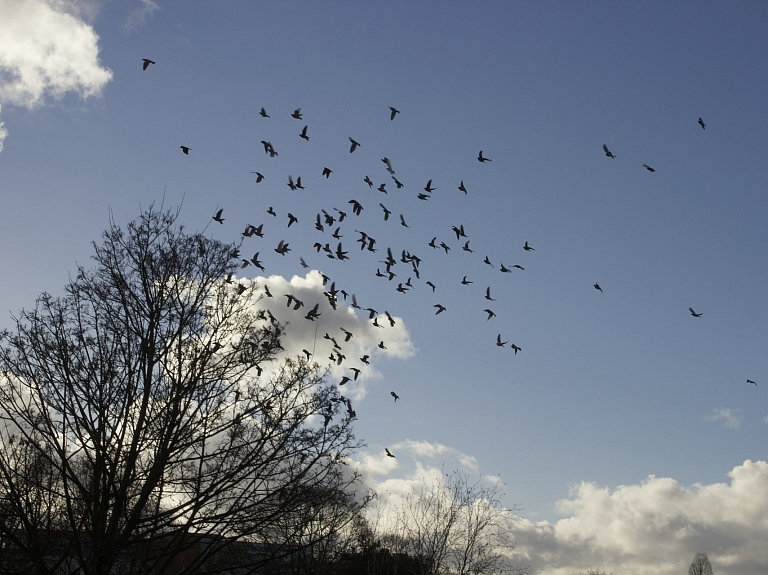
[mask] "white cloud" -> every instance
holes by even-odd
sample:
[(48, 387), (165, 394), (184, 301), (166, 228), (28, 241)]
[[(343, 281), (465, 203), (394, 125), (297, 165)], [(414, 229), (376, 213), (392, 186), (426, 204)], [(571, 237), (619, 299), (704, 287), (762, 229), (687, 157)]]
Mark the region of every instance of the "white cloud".
[[(46, 98), (61, 98), (66, 94), (72, 92), (83, 98), (99, 95), (106, 84), (112, 77), (112, 71), (100, 65), (98, 58), (98, 37), (92, 27), (82, 19), (94, 13), (93, 2), (56, 0), (0, 0), (0, 104), (16, 105), (32, 109), (43, 104)], [(0, 146), (8, 131), (0, 125)]]
[(613, 490), (584, 482), (572, 490), (571, 497), (558, 503), (559, 511), (569, 516), (554, 523), (522, 521), (510, 525), (515, 535), (519, 560), (546, 575), (570, 575), (575, 571), (596, 568), (628, 575), (639, 575), (651, 572), (660, 575), (673, 575), (685, 572), (695, 553), (701, 551), (708, 554), (716, 573), (724, 575), (748, 575), (768, 572), (768, 548), (763, 544), (768, 536), (768, 462), (747, 460), (729, 473), (730, 483), (696, 484), (690, 487), (681, 486), (673, 479), (650, 476), (640, 484), (618, 487)]
[(724, 426), (728, 428), (736, 428), (740, 426), (740, 409), (720, 408), (713, 409), (713, 414), (705, 417), (705, 421), (712, 423), (722, 421)]
[[(408, 331), (401, 317), (393, 316), (394, 327), (382, 313), (378, 323), (383, 327), (375, 327), (368, 317), (368, 312), (359, 313), (349, 306), (339, 293), (336, 311), (323, 293), (332, 286), (324, 286), (321, 272), (312, 270), (305, 277), (293, 276), (290, 281), (281, 276), (260, 277), (235, 280), (244, 285), (256, 284), (256, 295), (261, 297), (253, 305), (258, 310), (269, 310), (278, 321), (287, 323), (286, 332), (282, 342), (287, 356), (297, 356), (309, 350), (317, 364), (329, 366), (331, 376), (339, 381), (345, 376), (351, 379), (342, 389), (343, 395), (359, 401), (365, 394), (367, 381), (381, 377), (374, 367), (376, 359), (383, 356), (402, 358), (411, 357), (415, 352)], [(306, 320), (306, 315), (317, 304), (319, 316), (315, 321)], [(297, 310), (289, 302), (288, 294), (304, 304)], [(344, 358), (340, 365), (329, 357), (332, 353), (335, 359), (340, 353)], [(359, 377), (355, 381), (352, 367), (361, 369)], [(353, 336), (347, 342), (343, 328)], [(361, 358), (367, 355), (370, 365), (366, 365)], [(265, 297), (265, 285), (273, 297)], [(379, 342), (384, 342), (385, 349), (378, 348)]]
[(129, 12), (127, 20), (124, 27), (126, 31), (133, 31), (137, 28), (145, 24), (148, 19), (151, 19), (155, 11), (159, 9), (159, 5), (153, 0), (139, 0), (139, 5)]
[[(4, 124), (1, 120), (0, 123), (0, 152), (2, 152), (3, 148), (3, 143), (8, 134), (8, 132), (4, 125)], [(0, 112), (2, 108), (0, 106)]]

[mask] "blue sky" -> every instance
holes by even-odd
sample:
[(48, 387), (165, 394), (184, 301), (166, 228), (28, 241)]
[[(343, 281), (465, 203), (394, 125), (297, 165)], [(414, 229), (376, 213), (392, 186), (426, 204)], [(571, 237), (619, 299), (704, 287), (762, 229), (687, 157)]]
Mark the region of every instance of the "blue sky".
[[(399, 352), (372, 353), (373, 367), (357, 390), (358, 434), (371, 458), (398, 444), (404, 449), (389, 477), (414, 477), (424, 470), (467, 463), (474, 472), (500, 476), (507, 485), (505, 503), (532, 524), (560, 526), (593, 503), (591, 483), (618, 495), (621, 486), (650, 487), (649, 476), (674, 480), (681, 486), (728, 484), (746, 460), (765, 461), (768, 369), (768, 230), (768, 149), (767, 4), (699, 2), (201, 2), (0, 0), (0, 120), (6, 133), (0, 154), (0, 259), (2, 326), (43, 291), (59, 293), (77, 264), (85, 264), (110, 215), (126, 224), (153, 201), (179, 206), (184, 225), (235, 242), (246, 224), (265, 224), (265, 239), (245, 239), (243, 252), (260, 252), (268, 276), (306, 276), (299, 255), (369, 307), (400, 317)], [(708, 551), (717, 571), (736, 574), (768, 566), (768, 555), (728, 564), (729, 543), (713, 536), (704, 549), (679, 547), (680, 559), (658, 558), (659, 573), (684, 567), (697, 550)], [(387, 247), (420, 256), (420, 280), (399, 262), (393, 282), (374, 276)], [(634, 573), (631, 549), (598, 566), (596, 557), (565, 550), (560, 568), (603, 567)], [(350, 261), (331, 260), (312, 248), (315, 241), (337, 243), (329, 234), (339, 225)], [(316, 213), (346, 210), (349, 219), (322, 233), (314, 228)], [(377, 239), (377, 254), (357, 250), (357, 229)], [(463, 252), (451, 228), (463, 224), (474, 253)], [(552, 575), (560, 572), (531, 551), (530, 562)], [(404, 188), (396, 189), (381, 160), (387, 156)], [(497, 334), (523, 348), (518, 354), (495, 345)], [(768, 501), (768, 476), (750, 466), (760, 478), (757, 491)], [(287, 175), (300, 176), (307, 190), (290, 191)], [(436, 188), (427, 202), (416, 198), (430, 178)], [(452, 247), (448, 255), (427, 245), (433, 236)], [(272, 250), (282, 238), (293, 250), (284, 258)], [(387, 188), (386, 196), (363, 183), (364, 175)], [(306, 337), (306, 322), (295, 319), (295, 338)], [(411, 276), (414, 287), (403, 295), (394, 288)], [(279, 155), (269, 158), (259, 141), (271, 141)], [(350, 214), (353, 197), (365, 207), (359, 218)], [(216, 209), (224, 208), (225, 225), (210, 222)], [(765, 538), (761, 531), (745, 533), (744, 542)], [(524, 266), (502, 275), (499, 264)], [(379, 202), (394, 213), (385, 223)], [(252, 171), (263, 172), (265, 180), (256, 185)], [(348, 137), (362, 145), (351, 155)], [(300, 221), (287, 229), (288, 211)], [(157, 62), (143, 72), (142, 57)], [(480, 149), (492, 162), (477, 162)], [(389, 105), (401, 111), (391, 122)], [(306, 124), (309, 142), (298, 136)], [(289, 116), (301, 107), (303, 120)], [(498, 315), (486, 321), (487, 306)]]

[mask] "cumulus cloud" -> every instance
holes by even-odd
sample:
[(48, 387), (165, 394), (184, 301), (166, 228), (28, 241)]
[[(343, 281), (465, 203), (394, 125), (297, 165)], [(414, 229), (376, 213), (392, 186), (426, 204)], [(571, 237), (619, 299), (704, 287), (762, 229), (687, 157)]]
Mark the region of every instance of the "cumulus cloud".
[(728, 428), (736, 428), (740, 426), (741, 418), (739, 409), (721, 408), (716, 408), (711, 415), (705, 417), (705, 421), (712, 423), (722, 421), (724, 426)]
[[(0, 4), (0, 104), (21, 106), (31, 109), (42, 105), (47, 98), (60, 98), (71, 92), (83, 98), (99, 95), (106, 84), (112, 77), (112, 72), (98, 62), (98, 36), (90, 25), (83, 19), (93, 12), (91, 3), (59, 0), (3, 0)], [(0, 138), (7, 136), (7, 130), (0, 125)]]
[[(401, 317), (393, 316), (394, 326), (382, 315), (376, 323), (383, 327), (376, 327), (366, 312), (360, 313), (347, 304), (339, 292), (335, 311), (325, 293), (331, 286), (324, 286), (322, 274), (313, 269), (304, 277), (294, 276), (289, 280), (281, 276), (260, 277), (236, 280), (246, 287), (255, 284), (255, 295), (254, 306), (256, 310), (268, 310), (279, 322), (287, 324), (286, 333), (282, 341), (287, 356), (303, 355), (305, 350), (312, 355), (312, 359), (321, 365), (328, 365), (331, 377), (341, 379), (346, 376), (352, 380), (345, 384), (343, 394), (352, 399), (361, 399), (365, 394), (367, 382), (381, 377), (374, 367), (377, 359), (383, 357), (408, 358), (415, 353), (408, 331)], [(319, 316), (313, 321), (307, 319), (306, 314), (316, 306)], [(355, 381), (354, 373), (350, 368), (360, 369), (360, 376)], [(360, 359), (367, 355), (368, 365)], [(344, 330), (352, 334), (348, 341)], [(385, 349), (378, 347), (382, 341)], [(267, 290), (273, 297), (266, 296)], [(295, 309), (297, 300), (300, 308)]]
[(729, 473), (730, 482), (683, 487), (673, 479), (650, 476), (640, 484), (618, 487), (613, 490), (590, 483), (582, 483), (573, 489), (570, 498), (558, 502), (558, 510), (568, 516), (554, 523), (521, 521), (511, 523), (519, 559), (544, 575), (570, 575), (575, 571), (593, 568), (629, 575), (638, 575), (652, 572), (661, 575), (684, 573), (696, 552), (707, 552), (716, 573), (727, 575), (745, 575), (768, 572), (768, 549), (764, 544), (768, 534), (768, 462), (747, 460)]

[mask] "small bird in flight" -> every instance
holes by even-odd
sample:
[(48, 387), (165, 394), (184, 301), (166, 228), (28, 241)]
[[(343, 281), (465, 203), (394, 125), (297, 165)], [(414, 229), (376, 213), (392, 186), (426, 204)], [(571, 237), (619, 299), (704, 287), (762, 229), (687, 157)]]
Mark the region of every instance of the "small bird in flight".
[(326, 177), (326, 179), (328, 179), (330, 175), (332, 172), (333, 171), (326, 167), (324, 167), (324, 168), (321, 175)]
[(698, 124), (703, 128), (701, 129), (706, 129), (706, 125), (701, 117), (698, 120)]
[(353, 153), (358, 146), (360, 146), (360, 144), (356, 141), (353, 138), (349, 137), (349, 141), (351, 142), (350, 151), (350, 153)]
[(225, 219), (221, 217), (223, 212), (223, 208), (219, 209), (213, 217), (213, 220), (219, 222), (217, 223), (223, 224), (225, 220)]
[(301, 108), (297, 108), (291, 115), (293, 118), (298, 119), (302, 119)]
[(432, 307), (438, 308), (436, 309), (438, 310), (435, 314), (435, 315), (439, 315), (441, 313), (446, 310), (446, 307), (440, 304), (437, 304)]
[(458, 189), (466, 194), (467, 194), (467, 191), (464, 185), (464, 183), (462, 179), (461, 182), (458, 188)]
[(655, 169), (646, 164), (643, 164), (643, 168), (644, 166), (648, 171), (652, 173), (656, 171)]
[(746, 382), (749, 383), (754, 384), (755, 386), (757, 385), (756, 382), (750, 379), (747, 379)]
[(508, 343), (509, 342), (502, 342), (501, 340), (501, 336), (499, 333), (497, 336), (496, 344), (498, 347), (502, 347)]
[(477, 158), (479, 162), (484, 163), (492, 160), (483, 156), (482, 150), (481, 149)]
[(264, 107), (262, 107), (260, 111), (260, 115), (265, 118), (269, 118), (270, 117), (266, 112)]
[(702, 313), (698, 313), (693, 310), (693, 308), (689, 307), (689, 310), (692, 316), (697, 318), (702, 316)]
[(603, 150), (604, 150), (606, 156), (612, 159), (615, 159), (615, 155), (606, 147), (608, 146), (604, 144), (603, 146)]
[(182, 149), (183, 153), (187, 155), (188, 155), (191, 148), (190, 148), (186, 146), (180, 146), (180, 149)]
[(399, 396), (393, 391), (391, 391), (390, 394), (394, 399), (395, 403), (399, 398)]
[(391, 110), (391, 114), (390, 119), (393, 120), (395, 119), (396, 113), (397, 115), (400, 111), (390, 106), (389, 109)]
[(155, 64), (155, 62), (149, 59), (145, 58), (143, 60), (143, 70), (146, 70), (151, 64)]
[(395, 457), (385, 446), (385, 451), (387, 456), (392, 458), (396, 458)]
[(259, 172), (251, 172), (252, 174), (256, 174), (257, 177), (256, 182), (256, 183), (260, 183), (264, 178), (263, 174), (262, 174)]
[(487, 308), (482, 311), (486, 312), (488, 315), (487, 320), (489, 320), (493, 317), (497, 316), (496, 315), (493, 311)]
[(527, 241), (526, 241), (523, 248), (526, 251), (535, 251), (535, 249), (529, 246)]
[(307, 141), (309, 140), (309, 136), (307, 135), (307, 131), (308, 127), (309, 126), (305, 125), (302, 130), (299, 136)]
[(593, 287), (597, 290), (601, 291), (601, 292), (603, 291), (599, 284), (597, 283), (595, 283)]

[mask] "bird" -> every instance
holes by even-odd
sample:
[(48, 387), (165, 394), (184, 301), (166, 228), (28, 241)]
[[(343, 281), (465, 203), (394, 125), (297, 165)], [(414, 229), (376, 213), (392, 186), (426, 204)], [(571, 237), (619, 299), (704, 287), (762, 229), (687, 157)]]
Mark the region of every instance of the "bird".
[(755, 386), (757, 385), (756, 382), (750, 379), (747, 379), (746, 382), (749, 383), (754, 384)]
[(219, 209), (213, 217), (213, 220), (221, 224), (223, 224), (225, 220), (225, 219), (221, 217), (223, 212), (223, 208)]
[(496, 315), (493, 311), (487, 308), (482, 311), (486, 312), (488, 315), (487, 320), (489, 320), (493, 317), (497, 316)]
[[(358, 368), (355, 368), (353, 367), (349, 369), (354, 373), (353, 379), (356, 381), (358, 378), (361, 372), (362, 371)], [(366, 358), (368, 357), (366, 356), (365, 356)]]
[(643, 164), (643, 168), (644, 166), (648, 171), (652, 173), (656, 171), (655, 169), (646, 164)]
[(500, 262), (500, 271), (503, 273), (512, 273), (510, 269), (506, 268), (503, 263)]
[(354, 152), (356, 148), (360, 146), (360, 144), (352, 138), (350, 137), (349, 136), (349, 140), (351, 143), (350, 149), (350, 153)]
[(400, 189), (404, 187), (404, 184), (397, 179), (396, 177), (392, 176), (392, 178), (395, 184), (397, 189)]
[(399, 398), (399, 396), (393, 391), (391, 391), (390, 394), (394, 399), (395, 403)]
[(601, 291), (601, 292), (603, 291), (599, 284), (597, 283), (595, 283), (593, 287), (597, 290)]
[(470, 249), (469, 244), (470, 240), (467, 240), (464, 245), (462, 249), (464, 251), (466, 251), (470, 253), (474, 253), (474, 250)]
[(468, 285), (474, 283), (471, 281), (467, 280), (467, 276), (463, 276), (463, 278), (461, 282), (462, 285)]
[(490, 287), (487, 287), (486, 292), (485, 299), (489, 300), (490, 301), (497, 301), (493, 298), (491, 298), (490, 293)]
[(260, 111), (260, 115), (265, 118), (269, 118), (270, 117), (266, 112), (264, 107), (261, 107)]
[(308, 126), (306, 125), (305, 125), (302, 130), (300, 134), (299, 133), (300, 137), (308, 141), (309, 140), (309, 136), (307, 134), (307, 130)]
[(360, 359), (361, 362), (367, 365), (371, 365), (369, 363), (369, 355), (365, 354), (367, 355), (363, 355)]
[(379, 342), (378, 347), (383, 350), (385, 350), (387, 349), (385, 345), (383, 340)]
[(145, 70), (151, 65), (155, 64), (156, 62), (146, 58), (143, 59), (143, 70)]
[(274, 216), (275, 217), (277, 217), (277, 215), (273, 208), (273, 207), (270, 206), (267, 211), (267, 213)]
[(488, 256), (485, 256), (484, 261), (484, 263), (491, 266), (491, 267), (495, 267), (494, 266), (490, 260), (489, 260)]
[(404, 217), (401, 213), (400, 215), (400, 222), (403, 227), (409, 228), (409, 227), (405, 221)]
[(359, 216), (361, 212), (364, 208), (363, 207), (360, 203), (355, 200), (350, 200), (348, 203), (352, 205), (353, 209), (353, 213), (358, 216)]
[(441, 313), (446, 310), (446, 307), (440, 304), (437, 304), (432, 307), (438, 308), (437, 309), (437, 313), (436, 311), (435, 315), (439, 315)]
[(386, 194), (387, 192), (385, 186), (387, 184), (383, 183), (376, 189), (379, 191)]
[(702, 316), (702, 313), (698, 313), (693, 310), (693, 308), (689, 307), (689, 310), (692, 316), (697, 318)]
[(298, 119), (302, 119), (301, 108), (297, 108), (291, 115), (293, 118)]
[(288, 182), (287, 184), (290, 189), (294, 191), (297, 190), (297, 187), (293, 180), (292, 176), (290, 174), (288, 177)]
[(464, 185), (464, 183), (462, 179), (458, 188), (458, 189), (466, 194), (467, 194), (467, 191)]
[(387, 171), (392, 175), (396, 174), (395, 173), (393, 169), (392, 170), (391, 162), (388, 157), (384, 157), (381, 161), (387, 166)]
[(382, 203), (379, 203), (380, 207), (383, 209), (384, 213), (384, 219), (386, 222), (391, 214), (391, 211), (386, 208)]
[(389, 108), (391, 111), (390, 119), (393, 120), (395, 119), (396, 114), (400, 113), (400, 111), (390, 106)]
[(321, 175), (326, 177), (326, 179), (328, 179), (330, 175), (332, 172), (333, 171), (326, 167), (324, 167)]
[(604, 151), (606, 156), (612, 159), (615, 159), (614, 153), (613, 155), (604, 143), (603, 148)]
[(502, 342), (501, 340), (501, 336), (499, 333), (497, 336), (496, 344), (498, 347), (502, 347), (508, 343), (509, 342)]
[(535, 251), (535, 249), (529, 246), (527, 241), (526, 241), (523, 248), (526, 251)]
[(289, 219), (289, 221), (287, 227), (290, 227), (293, 223), (297, 223), (298, 222), (298, 218), (291, 213), (288, 213), (287, 215)]
[(263, 264), (258, 260), (259, 252), (256, 252), (252, 258), (251, 259), (251, 263), (256, 267), (263, 271), (265, 271)]
[(302, 349), (303, 352), (306, 356), (309, 361), (310, 357), (311, 359), (312, 353), (305, 349)]
[(185, 155), (188, 155), (191, 148), (186, 146), (180, 146), (180, 148)]
[(698, 124), (703, 128), (701, 129), (706, 129), (706, 125), (701, 117), (698, 120)]
[(393, 326), (397, 323), (395, 321), (389, 313), (389, 312), (385, 310), (385, 315), (387, 318), (389, 322), (391, 327), (395, 327)]
[(436, 288), (435, 284), (434, 284), (430, 281), (425, 281), (426, 285), (430, 286), (434, 294)]
[(427, 193), (430, 193), (436, 189), (432, 187), (432, 179), (429, 179), (424, 189)]
[(340, 381), (338, 385), (341, 386), (345, 385), (348, 382), (352, 380), (349, 377), (345, 376), (344, 375), (341, 381)]
[(373, 181), (366, 175), (364, 179), (364, 182), (369, 185), (369, 189), (373, 187)]
[(278, 247), (273, 251), (275, 251), (279, 254), (284, 256), (286, 255), (289, 250), (290, 252), (289, 244), (284, 241), (285, 240), (280, 240)]
[(256, 172), (252, 171), (251, 173), (256, 175), (257, 176), (256, 183), (260, 183), (264, 178), (263, 174), (259, 173), (261, 172)]
[(300, 257), (300, 263), (302, 267), (302, 268), (307, 269), (310, 267), (304, 260), (303, 257)]
[(477, 158), (479, 162), (484, 163), (488, 161), (493, 161), (483, 156), (482, 150), (481, 149)]
[(511, 349), (513, 349), (515, 354), (516, 355), (518, 351), (521, 351), (521, 348), (514, 344), (511, 344)]
[(273, 146), (270, 142), (262, 140), (261, 142), (263, 145), (266, 153), (270, 155), (270, 157), (274, 157), (278, 155), (279, 154), (275, 151)]
[(385, 446), (385, 452), (388, 457), (395, 458), (395, 457)]

